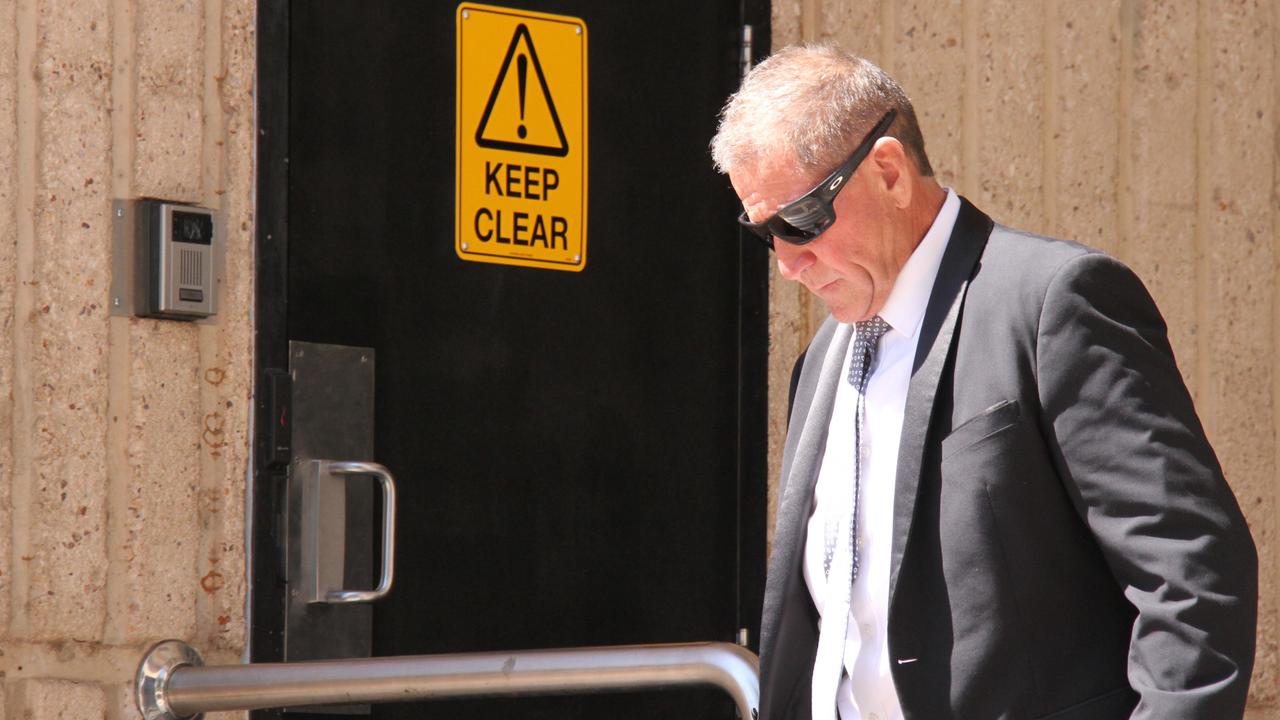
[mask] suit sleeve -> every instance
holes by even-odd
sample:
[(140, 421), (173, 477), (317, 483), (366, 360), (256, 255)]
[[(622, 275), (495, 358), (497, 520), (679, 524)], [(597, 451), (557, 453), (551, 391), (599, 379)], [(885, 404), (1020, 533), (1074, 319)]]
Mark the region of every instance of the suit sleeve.
[(1140, 696), (1133, 720), (1223, 720), (1242, 717), (1254, 658), (1257, 591), (1257, 555), (1249, 530), (1196, 414), (1168, 343), (1165, 324), (1141, 281), (1119, 262), (1100, 254), (1086, 254), (1064, 263), (1048, 286), (1038, 327), (1035, 364), (1046, 435), (1069, 495), (1099, 543), (1114, 576), (1137, 611), (1128, 658), (1128, 680)]

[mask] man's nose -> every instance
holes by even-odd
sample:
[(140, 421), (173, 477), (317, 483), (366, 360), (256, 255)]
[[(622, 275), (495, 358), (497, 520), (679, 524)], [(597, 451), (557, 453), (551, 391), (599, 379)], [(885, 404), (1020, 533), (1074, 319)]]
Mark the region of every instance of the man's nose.
[(785, 278), (789, 280), (799, 280), (801, 274), (814, 263), (815, 257), (813, 253), (802, 246), (795, 245), (775, 238), (774, 244), (780, 273)]

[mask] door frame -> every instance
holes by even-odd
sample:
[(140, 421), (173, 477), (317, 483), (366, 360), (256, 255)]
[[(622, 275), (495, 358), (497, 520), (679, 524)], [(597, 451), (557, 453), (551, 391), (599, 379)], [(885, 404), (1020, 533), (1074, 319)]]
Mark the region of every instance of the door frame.
[[(285, 469), (271, 466), (270, 439), (274, 420), (270, 406), (268, 373), (288, 368), (287, 301), (289, 178), (289, 122), (290, 0), (266, 0), (257, 7), (257, 196), (255, 238), (254, 403), (251, 467), (246, 502), (249, 615), (246, 621), (249, 662), (282, 662), (284, 630), (284, 569), (279, 550), (283, 540)], [(759, 617), (764, 588), (767, 496), (768, 255), (760, 243), (739, 242), (737, 492), (738, 500), (736, 578), (738, 627), (748, 630), (748, 647), (758, 652)], [(739, 0), (741, 23), (752, 26), (752, 64), (765, 56), (770, 48), (770, 4), (768, 0)], [(280, 711), (255, 711), (254, 717), (277, 717)]]

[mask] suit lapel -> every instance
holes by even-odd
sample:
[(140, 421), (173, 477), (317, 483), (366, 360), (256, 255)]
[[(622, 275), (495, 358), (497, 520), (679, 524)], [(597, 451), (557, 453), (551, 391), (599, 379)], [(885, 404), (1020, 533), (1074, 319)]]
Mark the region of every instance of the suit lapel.
[[(852, 333), (852, 325), (838, 324), (829, 319), (812, 343), (799, 383), (782, 464), (780, 496), (762, 613), (761, 650), (765, 651), (772, 639), (775, 624), (794, 577), (801, 575), (797, 572), (804, 547), (806, 522), (811, 512), (813, 491), (825, 446), (827, 432), (844, 359)], [(821, 365), (815, 362), (821, 356)]]
[(962, 205), (941, 263), (923, 320), (906, 401), (897, 465), (889, 594), (891, 604), (915, 511), (926, 444), (930, 430), (937, 389), (953, 344), (955, 328), (960, 315), (968, 282), (992, 228), (990, 219), (962, 198)]

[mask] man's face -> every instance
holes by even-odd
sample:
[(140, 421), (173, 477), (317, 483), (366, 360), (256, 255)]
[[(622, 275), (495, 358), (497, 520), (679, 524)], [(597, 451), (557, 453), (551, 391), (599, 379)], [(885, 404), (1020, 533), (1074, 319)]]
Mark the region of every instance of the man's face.
[[(885, 199), (879, 188), (872, 158), (867, 158), (834, 202), (836, 220), (823, 234), (805, 245), (796, 245), (775, 238), (774, 244), (780, 272), (785, 278), (800, 282), (825, 302), (829, 311), (838, 321), (848, 323), (868, 319), (878, 313), (885, 303), (904, 260), (896, 250), (886, 212)], [(767, 160), (749, 170), (730, 174), (730, 179), (751, 220), (758, 223), (774, 214), (778, 208), (808, 192), (825, 174), (815, 176), (800, 174), (793, 163)]]

